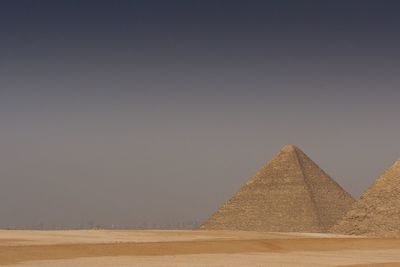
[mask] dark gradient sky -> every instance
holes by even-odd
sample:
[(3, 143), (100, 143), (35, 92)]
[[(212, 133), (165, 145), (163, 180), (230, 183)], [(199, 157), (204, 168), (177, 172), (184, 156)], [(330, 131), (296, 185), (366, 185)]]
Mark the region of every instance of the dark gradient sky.
[(93, 223), (105, 226), (136, 227), (144, 223), (162, 225), (191, 220), (203, 220), (217, 208), (285, 144), (295, 143), (354, 196), (358, 196), (390, 165), (400, 157), (400, 21), (398, 1), (83, 1), (26, 1), (14, 0), (0, 2), (0, 227), (80, 227)]

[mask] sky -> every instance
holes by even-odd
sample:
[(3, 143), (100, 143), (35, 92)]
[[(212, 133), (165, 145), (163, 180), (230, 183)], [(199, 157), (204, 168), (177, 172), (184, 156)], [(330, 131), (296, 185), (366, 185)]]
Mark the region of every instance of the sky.
[(357, 198), (386, 169), (400, 157), (400, 51), (400, 5), (398, 1), (101, 1), (76, 0), (59, 1), (6, 0), (0, 2), (0, 228), (74, 228), (98, 226), (127, 228), (148, 227), (170, 227), (204, 221), (286, 144), (296, 144), (348, 192)]

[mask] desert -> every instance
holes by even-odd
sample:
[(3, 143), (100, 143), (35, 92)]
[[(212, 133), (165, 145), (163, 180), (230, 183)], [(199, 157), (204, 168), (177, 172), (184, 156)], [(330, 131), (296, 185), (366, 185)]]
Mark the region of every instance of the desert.
[[(399, 160), (382, 175), (360, 199), (356, 201), (311, 160), (307, 155), (294, 145), (285, 145), (274, 158), (265, 164), (257, 174), (249, 179), (237, 193), (197, 229), (189, 230), (119, 230), (113, 229), (69, 230), (0, 230), (0, 265), (5, 266), (33, 267), (68, 266), (163, 266), (167, 267), (184, 266), (363, 266), (400, 266), (400, 243), (397, 218), (399, 211), (397, 192), (398, 194)], [(344, 223), (346, 231), (342, 231)]]
[(26, 267), (99, 266), (164, 266), (169, 267), (184, 266), (322, 266), (400, 266), (400, 239), (363, 237), (328, 234), (304, 233), (265, 233), (245, 231), (168, 230), (80, 230), (58, 231), (33, 231), (3, 230), (0, 234), (0, 266)]
[(400, 266), (400, 1), (354, 0), (343, 1), (293, 0), (209, 0), (195, 1), (173, 0), (0, 0), (0, 267), (368, 267)]
[(400, 170), (398, 161), (382, 175), (360, 199), (356, 201), (310, 159), (307, 155), (294, 145), (286, 145), (252, 177), (243, 186), (237, 193), (197, 229), (189, 230), (118, 230), (114, 229), (68, 230), (0, 230), (0, 265), (5, 266), (33, 267), (68, 266), (163, 266), (167, 267), (184, 266), (364, 266), (393, 266), (400, 265), (400, 240), (398, 236), (398, 220), (399, 208), (397, 195)]

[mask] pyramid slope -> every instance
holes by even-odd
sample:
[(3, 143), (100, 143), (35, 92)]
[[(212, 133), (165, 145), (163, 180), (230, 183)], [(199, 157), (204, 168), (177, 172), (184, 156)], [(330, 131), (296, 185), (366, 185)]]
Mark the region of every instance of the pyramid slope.
[(361, 196), (360, 200), (356, 202), (352, 208), (339, 223), (330, 230), (335, 233), (350, 234), (377, 236), (400, 236), (400, 160), (398, 160), (376, 180), (374, 184)]
[(202, 229), (269, 231), (302, 232), (325, 232), (339, 219), (346, 213), (355, 200), (347, 193), (298, 148), (292, 145), (287, 145), (269, 162), (260, 169), (232, 198), (201, 226)]

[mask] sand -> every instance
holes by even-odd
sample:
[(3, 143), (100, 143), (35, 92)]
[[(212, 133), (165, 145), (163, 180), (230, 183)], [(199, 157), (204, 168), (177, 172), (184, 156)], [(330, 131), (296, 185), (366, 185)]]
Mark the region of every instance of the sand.
[(172, 267), (181, 266), (312, 266), (400, 266), (400, 239), (380, 238), (370, 238), (323, 234), (235, 232), (229, 231), (120, 231), (108, 230), (72, 231), (5, 231), (0, 231), (0, 266), (23, 266), (27, 267), (36, 266), (42, 267), (87, 266), (101, 267), (106, 266), (168, 266)]

